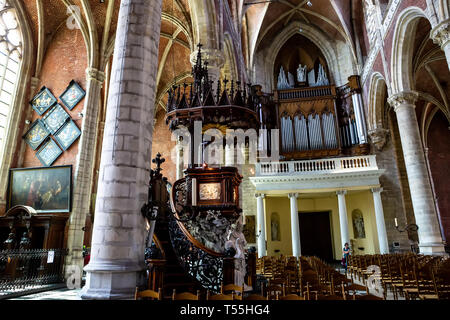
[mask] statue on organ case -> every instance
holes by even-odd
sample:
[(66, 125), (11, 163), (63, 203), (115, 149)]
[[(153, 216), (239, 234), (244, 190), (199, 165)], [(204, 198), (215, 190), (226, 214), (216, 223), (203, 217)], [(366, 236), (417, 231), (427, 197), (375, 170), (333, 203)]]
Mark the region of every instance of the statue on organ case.
[(302, 66), (302, 64), (299, 64), (299, 66), (297, 70), (297, 80), (299, 83), (303, 83), (306, 82), (306, 74), (307, 66)]

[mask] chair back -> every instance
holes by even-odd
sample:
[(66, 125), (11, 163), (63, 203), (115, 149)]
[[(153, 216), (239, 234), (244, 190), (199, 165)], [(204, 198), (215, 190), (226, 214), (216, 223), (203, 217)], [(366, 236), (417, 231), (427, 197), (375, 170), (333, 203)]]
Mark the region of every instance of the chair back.
[(176, 290), (175, 288), (173, 291), (172, 298), (172, 300), (199, 300), (200, 294), (200, 290), (197, 290), (197, 295), (194, 294), (189, 292), (178, 293), (177, 295)]
[(162, 292), (160, 287), (158, 290), (158, 292), (151, 290), (147, 290), (139, 291), (139, 289), (140, 288), (136, 287), (135, 296), (135, 300), (137, 300), (141, 298), (149, 298), (153, 300), (155, 299), (160, 300), (162, 300)]

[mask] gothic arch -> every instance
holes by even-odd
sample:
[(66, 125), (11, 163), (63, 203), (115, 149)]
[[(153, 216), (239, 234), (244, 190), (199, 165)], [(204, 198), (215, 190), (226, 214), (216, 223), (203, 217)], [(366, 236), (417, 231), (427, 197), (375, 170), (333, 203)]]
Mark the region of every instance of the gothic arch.
[[(345, 55), (343, 55), (342, 59), (338, 59), (338, 55), (334, 45), (332, 43), (323, 33), (310, 25), (304, 24), (298, 21), (294, 21), (279, 34), (276, 37), (269, 48), (263, 51), (257, 51), (253, 67), (255, 71), (253, 74), (253, 82), (261, 84), (262, 81), (266, 86), (265, 90), (269, 91), (275, 88), (273, 73), (276, 58), (280, 50), (286, 42), (294, 35), (298, 33), (312, 41), (322, 52), (327, 62), (330, 72), (331, 77), (330, 82), (333, 82), (338, 85), (343, 85), (347, 79), (342, 74), (342, 69), (340, 65), (346, 62), (355, 70), (355, 65), (353, 60), (351, 60), (351, 54), (347, 55), (348, 61), (343, 61)], [(255, 66), (259, 66), (258, 70)]]
[(229, 33), (225, 33), (224, 38), (224, 46), (225, 60), (225, 64), (222, 70), (222, 74), (227, 77), (227, 79), (239, 80), (238, 79), (239, 75), (237, 66), (235, 49), (233, 40), (232, 39)]
[(28, 100), (26, 95), (32, 71), (33, 64), (35, 57), (35, 52), (32, 32), (25, 9), (21, 0), (9, 0), (9, 4), (13, 7), (16, 15), (16, 19), (19, 27), (22, 38), (22, 59), (19, 70), (17, 74), (15, 90), (12, 96), (12, 100), (10, 106), (10, 113), (5, 133), (5, 139), (3, 147), (5, 151), (0, 160), (0, 201), (2, 205), (5, 201), (5, 197), (8, 174), (8, 170), (12, 165), (15, 146), (20, 144), (19, 130), (21, 130), (20, 122), (22, 118)]
[(401, 12), (397, 21), (394, 31), (391, 62), (392, 88), (393, 94), (401, 92), (414, 90), (415, 86), (413, 76), (413, 69), (412, 65), (413, 55), (413, 50), (416, 28), (420, 18), (426, 18), (431, 24), (430, 20), (425, 13), (419, 7), (409, 7), (402, 12)]
[(374, 130), (379, 128), (383, 128), (384, 118), (384, 114), (385, 102), (388, 95), (386, 82), (383, 76), (378, 72), (374, 72), (371, 77), (369, 90), (368, 97), (369, 101), (368, 108), (369, 119), (368, 124), (368, 130)]

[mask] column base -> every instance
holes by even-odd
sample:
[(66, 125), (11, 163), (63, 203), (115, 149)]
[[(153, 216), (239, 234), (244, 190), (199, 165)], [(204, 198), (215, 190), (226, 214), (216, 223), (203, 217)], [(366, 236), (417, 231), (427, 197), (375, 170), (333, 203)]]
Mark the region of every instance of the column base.
[(93, 300), (130, 300), (134, 298), (136, 287), (139, 286), (145, 282), (145, 272), (144, 267), (135, 263), (129, 263), (127, 267), (121, 263), (114, 263), (103, 262), (99, 263), (91, 263), (84, 268), (87, 272), (85, 285), (81, 291), (80, 297), (84, 300), (92, 299)]
[(445, 256), (449, 254), (445, 252), (445, 247), (443, 244), (439, 243), (430, 243), (420, 244), (419, 242), (419, 249), (421, 254), (434, 255), (443, 255)]

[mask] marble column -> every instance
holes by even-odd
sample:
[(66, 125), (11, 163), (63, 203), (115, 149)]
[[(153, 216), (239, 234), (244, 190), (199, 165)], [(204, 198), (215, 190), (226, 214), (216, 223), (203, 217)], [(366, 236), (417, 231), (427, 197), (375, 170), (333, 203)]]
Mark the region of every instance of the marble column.
[(176, 147), (176, 180), (182, 179), (184, 176), (184, 151), (183, 146), (178, 140)]
[(371, 190), (373, 195), (375, 214), (377, 230), (379, 243), (380, 253), (383, 254), (389, 254), (389, 248), (387, 235), (383, 207), (381, 197), (381, 193), (383, 190), (383, 188), (372, 188)]
[(424, 254), (442, 253), (445, 251), (435, 208), (432, 190), (426, 164), (415, 108), (415, 103), (418, 98), (418, 93), (414, 92), (403, 92), (391, 96), (388, 99), (389, 104), (393, 107), (396, 113), (403, 152), (410, 190), (416, 223), (419, 227), (418, 231), (420, 252)]
[(162, 0), (122, 0), (120, 6), (106, 115), (95, 214), (90, 262), (85, 268), (87, 273), (86, 284), (81, 293), (82, 299), (133, 299), (136, 286), (144, 282), (144, 255), (146, 232), (146, 223), (140, 211), (148, 196), (148, 184), (150, 173), (152, 140), (158, 58), (158, 50), (160, 35)]
[(257, 228), (256, 233), (257, 231), (258, 253), (258, 257), (260, 258), (266, 255), (266, 239), (265, 220), (265, 216), (264, 201), (265, 195), (263, 194), (254, 194), (257, 199)]
[(70, 275), (69, 271), (74, 265), (82, 270), (84, 264), (84, 259), (82, 254), (84, 237), (84, 231), (81, 229), (85, 227), (87, 212), (88, 214), (91, 200), (95, 161), (95, 152), (97, 145), (97, 137), (98, 119), (101, 101), (101, 91), (105, 78), (105, 73), (94, 68), (88, 68), (86, 71), (87, 80), (86, 89), (86, 94), (84, 102), (82, 127), (81, 128), (82, 133), (79, 144), (74, 175), (74, 187), (72, 211), (69, 220), (69, 225), (67, 247), (69, 251), (66, 260), (66, 278)]
[(338, 198), (339, 218), (340, 222), (341, 240), (341, 247), (343, 248), (346, 242), (350, 245), (350, 240), (348, 226), (347, 209), (345, 196), (347, 192), (346, 190), (340, 190), (336, 192)]
[(430, 37), (433, 41), (435, 43), (439, 45), (445, 53), (446, 58), (449, 69), (450, 71), (450, 19), (449, 19), (440, 23), (435, 27), (431, 30)]
[(292, 248), (293, 256), (298, 257), (302, 256), (301, 255), (300, 231), (299, 224), (298, 208), (297, 203), (298, 193), (289, 193), (288, 196), (290, 200), (291, 225)]

